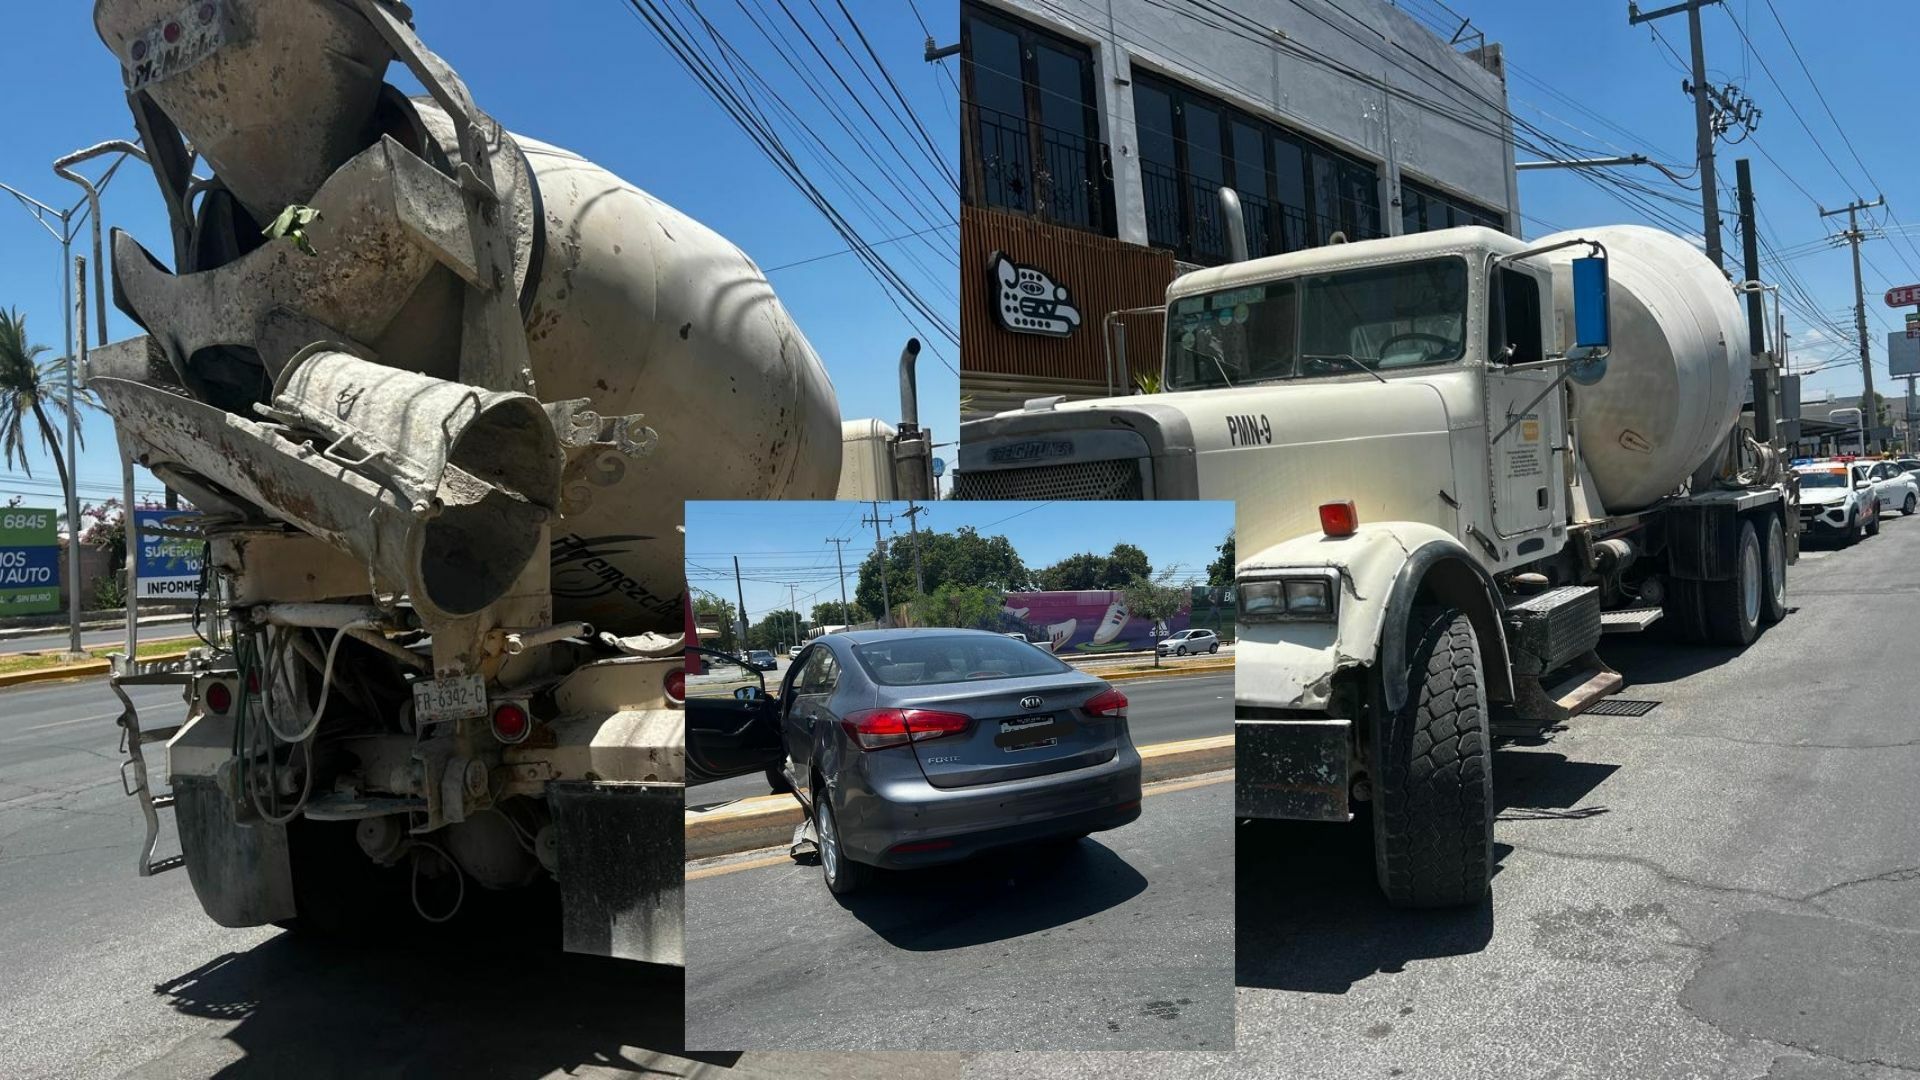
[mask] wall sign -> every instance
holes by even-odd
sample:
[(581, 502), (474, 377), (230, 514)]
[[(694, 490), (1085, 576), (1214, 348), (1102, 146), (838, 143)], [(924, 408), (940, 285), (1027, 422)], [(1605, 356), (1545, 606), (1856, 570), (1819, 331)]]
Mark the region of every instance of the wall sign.
[(0, 614), (50, 613), (60, 611), (60, 551), (56, 530), (56, 511), (49, 509), (8, 508), (0, 511)]
[(990, 287), (989, 292), (998, 323), (1007, 331), (1057, 337), (1068, 337), (1082, 321), (1081, 314), (1073, 305), (1070, 290), (1038, 268), (1016, 263), (1003, 253), (996, 251), (989, 257)]

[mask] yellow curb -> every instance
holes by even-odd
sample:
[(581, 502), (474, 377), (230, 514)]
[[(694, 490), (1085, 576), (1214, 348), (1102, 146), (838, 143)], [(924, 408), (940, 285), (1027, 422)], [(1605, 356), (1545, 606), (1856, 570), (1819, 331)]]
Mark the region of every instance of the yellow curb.
[(1224, 663), (1214, 663), (1187, 665), (1142, 671), (1117, 672), (1103, 676), (1096, 671), (1085, 672), (1110, 682), (1162, 677), (1207, 674), (1234, 671), (1234, 664), (1231, 660)]
[[(35, 669), (21, 672), (0, 674), (0, 689), (18, 685), (41, 682), (92, 677), (111, 674), (112, 666), (110, 660), (95, 660), (84, 663)], [(187, 650), (176, 653), (170, 653), (141, 657), (142, 662), (177, 660), (187, 656)]]
[[(793, 796), (782, 794), (743, 799), (706, 810), (685, 811), (685, 858), (689, 861), (773, 846), (785, 842), (802, 819), (801, 808)], [(1143, 785), (1234, 767), (1234, 736), (1220, 736), (1152, 744), (1140, 748)]]

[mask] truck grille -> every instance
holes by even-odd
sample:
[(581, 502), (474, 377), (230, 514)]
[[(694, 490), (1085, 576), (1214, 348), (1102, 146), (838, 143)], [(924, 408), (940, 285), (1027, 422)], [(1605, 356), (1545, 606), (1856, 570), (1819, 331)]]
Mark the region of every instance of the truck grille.
[(955, 474), (953, 498), (977, 500), (1137, 500), (1145, 497), (1138, 461), (1134, 458), (1037, 466), (1002, 470), (967, 471)]

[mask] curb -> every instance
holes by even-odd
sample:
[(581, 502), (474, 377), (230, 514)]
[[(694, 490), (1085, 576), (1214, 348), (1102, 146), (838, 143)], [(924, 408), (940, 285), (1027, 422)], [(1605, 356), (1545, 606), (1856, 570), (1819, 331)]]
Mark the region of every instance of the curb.
[[(65, 666), (56, 666), (13, 673), (0, 674), (0, 689), (27, 684), (93, 677), (111, 674), (113, 664), (108, 660), (96, 660), (84, 663)], [(177, 660), (187, 657), (187, 651), (143, 657), (142, 662)]]
[[(791, 795), (768, 795), (733, 802), (705, 811), (685, 813), (685, 858), (690, 861), (786, 844), (802, 817), (799, 805)], [(1142, 784), (1234, 768), (1234, 736), (1228, 735), (1141, 746)]]
[(1198, 664), (1133, 672), (1118, 672), (1107, 675), (1101, 675), (1096, 672), (1084, 672), (1109, 682), (1154, 678), (1175, 677), (1190, 675), (1199, 675), (1233, 671), (1235, 666), (1232, 662), (1220, 663)]

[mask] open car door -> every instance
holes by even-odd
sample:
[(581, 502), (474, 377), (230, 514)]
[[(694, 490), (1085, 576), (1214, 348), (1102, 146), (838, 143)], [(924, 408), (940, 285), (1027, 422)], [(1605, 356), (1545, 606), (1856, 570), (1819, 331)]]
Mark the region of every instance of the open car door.
[(777, 771), (785, 759), (776, 699), (768, 695), (763, 674), (743, 664), (739, 658), (712, 650), (688, 648), (685, 709), (687, 781), (689, 786), (741, 775)]

